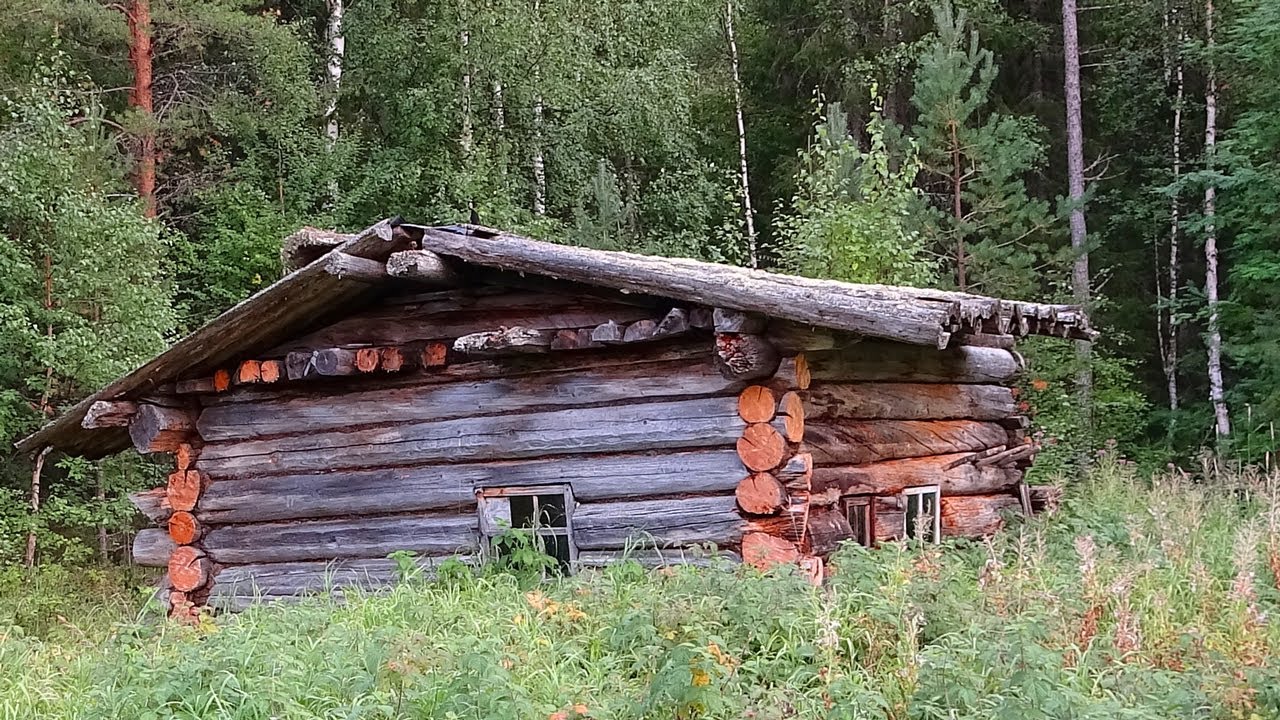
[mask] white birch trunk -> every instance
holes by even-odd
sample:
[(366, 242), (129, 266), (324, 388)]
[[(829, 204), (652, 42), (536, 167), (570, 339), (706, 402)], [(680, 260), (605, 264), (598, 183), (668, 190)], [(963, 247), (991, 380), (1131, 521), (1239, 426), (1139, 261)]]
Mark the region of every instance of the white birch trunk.
[(327, 96), (324, 110), (325, 134), (331, 148), (338, 142), (340, 132), (337, 111), (345, 51), (345, 38), (343, 30), (344, 0), (327, 0), (328, 19), (326, 38), (328, 44), (327, 77)]
[[(1168, 287), (1166, 307), (1157, 318), (1161, 321), (1161, 344), (1163, 368), (1166, 378), (1168, 400), (1170, 411), (1176, 411), (1179, 407), (1177, 369), (1179, 354), (1177, 308), (1180, 280), (1180, 200), (1176, 192), (1170, 200), (1170, 229), (1168, 255)], [(1186, 37), (1180, 32), (1178, 41), (1179, 45), (1172, 74), (1175, 85), (1171, 146), (1172, 154), (1172, 180), (1177, 183), (1181, 175), (1181, 129), (1185, 90), (1185, 76), (1181, 48)]]
[(460, 146), (465, 158), (469, 158), (472, 152), (474, 141), (474, 135), (472, 109), (472, 76), (469, 52), (469, 29), (463, 28), (460, 32), (461, 59), (462, 65), (461, 88), (461, 123)]
[[(1072, 274), (1072, 286), (1075, 303), (1086, 307), (1090, 300), (1090, 278), (1087, 248), (1087, 230), (1083, 207), (1084, 195), (1083, 133), (1081, 115), (1082, 103), (1080, 81), (1080, 66), (1076, 0), (1063, 0), (1062, 12), (1063, 22), (1064, 74), (1068, 162), (1068, 189), (1072, 207), (1069, 218), (1071, 245), (1076, 257)], [(1077, 378), (1078, 391), (1086, 417), (1090, 414), (1092, 390), (1092, 372), (1089, 364), (1091, 349), (1089, 342), (1077, 341), (1077, 353), (1082, 363), (1082, 368)]]
[(730, 56), (737, 129), (740, 166), (740, 190), (747, 243), (749, 266), (756, 269), (759, 262), (758, 258), (757, 239), (754, 223), (754, 214), (751, 202), (743, 105), (738, 52), (733, 24), (734, 9), (732, 0), (726, 0), (726, 14), (725, 27)]
[[(1218, 263), (1218, 253), (1216, 231), (1216, 187), (1212, 179), (1204, 190), (1203, 209), (1205, 224), (1206, 294), (1209, 309), (1208, 332), (1208, 372), (1210, 384), (1210, 398), (1214, 408), (1216, 437), (1220, 441), (1231, 434), (1228, 409), (1225, 401), (1222, 371), (1222, 344), (1220, 322)], [(1208, 53), (1208, 70), (1205, 94), (1206, 113), (1205, 146), (1206, 166), (1211, 172), (1214, 168), (1216, 145), (1217, 87), (1215, 61), (1213, 57), (1214, 45), (1214, 31), (1213, 24), (1214, 6), (1212, 0), (1206, 0), (1205, 30)]]
[[(547, 187), (543, 139), (544, 112), (543, 99), (540, 87), (540, 68), (534, 65), (532, 79), (534, 88), (533, 103), (533, 142), (532, 171), (534, 184), (533, 193), (533, 212), (539, 216), (546, 216)], [(536, 22), (540, 22), (540, 0), (534, 0), (533, 7)]]

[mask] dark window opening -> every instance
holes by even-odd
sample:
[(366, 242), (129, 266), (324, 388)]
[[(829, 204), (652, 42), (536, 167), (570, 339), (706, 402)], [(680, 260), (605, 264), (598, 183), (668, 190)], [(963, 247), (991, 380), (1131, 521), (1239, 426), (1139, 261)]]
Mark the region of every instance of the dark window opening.
[(904, 516), (904, 537), (911, 539), (917, 539), (923, 542), (937, 542), (940, 538), (940, 490), (938, 486), (925, 486), (923, 487), (909, 488), (903, 491), (906, 508)]
[(853, 533), (851, 538), (861, 545), (868, 547), (872, 546), (874, 542), (874, 536), (873, 525), (874, 521), (873, 500), (872, 496), (852, 496), (844, 498), (846, 518)]

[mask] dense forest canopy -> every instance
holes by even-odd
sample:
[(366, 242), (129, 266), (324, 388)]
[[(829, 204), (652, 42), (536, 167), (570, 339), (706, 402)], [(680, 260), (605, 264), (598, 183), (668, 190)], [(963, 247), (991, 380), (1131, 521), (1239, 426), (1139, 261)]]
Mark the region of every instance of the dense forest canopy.
[[(1062, 3), (968, 0), (838, 1), (684, 0), (557, 1), (273, 0), (7, 0), (0, 35), (0, 436), (6, 447), (63, 408), (280, 275), (279, 240), (302, 224), (352, 230), (393, 214), (426, 223), (469, 220), (567, 243), (707, 259), (853, 281), (928, 285), (1053, 302), (1085, 298), (1104, 338), (1089, 352), (1050, 340), (1025, 349), (1033, 365), (1023, 397), (1037, 417), (1053, 471), (1113, 439), (1151, 463), (1184, 462), (1204, 448), (1251, 460), (1275, 450), (1280, 388), (1280, 1), (1260, 0)], [(8, 454), (0, 468), (0, 562), (18, 560), (33, 532), (44, 558), (117, 553), (130, 521), (120, 494), (148, 483), (149, 468), (123, 458), (94, 465), (53, 455), (43, 488), (31, 496), (31, 458)]]

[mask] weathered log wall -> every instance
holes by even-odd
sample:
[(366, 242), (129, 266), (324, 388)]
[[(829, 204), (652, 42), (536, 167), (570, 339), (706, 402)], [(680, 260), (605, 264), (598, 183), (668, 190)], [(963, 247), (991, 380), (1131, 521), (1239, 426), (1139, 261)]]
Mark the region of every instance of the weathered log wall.
[(999, 527), (1002, 512), (1015, 504), (1025, 455), (1008, 450), (1022, 442), (1010, 381), (1021, 366), (1017, 356), (998, 347), (962, 346), (946, 350), (811, 334), (746, 314), (675, 307), (641, 297), (630, 303), (532, 290), (488, 290), (397, 297), (205, 379), (180, 382), (168, 389), (182, 401), (133, 407), (140, 442), (151, 449), (174, 451), (178, 466), (165, 489), (134, 495), (138, 509), (167, 530), (144, 530), (134, 544), (138, 563), (168, 566), (180, 601), (239, 607), (257, 595), (292, 596), (335, 586), (377, 587), (394, 581), (397, 566), (385, 556), (399, 550), (414, 552), (425, 572), (447, 557), (474, 558), (480, 551), (476, 491), (491, 487), (568, 484), (574, 492), (573, 539), (584, 567), (634, 552), (649, 565), (700, 558), (687, 548), (708, 544), (742, 552), (746, 562), (801, 561), (816, 580), (822, 577), (821, 558), (851, 533), (839, 500), (846, 495), (876, 495), (874, 533), (883, 540), (901, 536), (903, 488), (940, 484), (944, 534), (982, 535)]

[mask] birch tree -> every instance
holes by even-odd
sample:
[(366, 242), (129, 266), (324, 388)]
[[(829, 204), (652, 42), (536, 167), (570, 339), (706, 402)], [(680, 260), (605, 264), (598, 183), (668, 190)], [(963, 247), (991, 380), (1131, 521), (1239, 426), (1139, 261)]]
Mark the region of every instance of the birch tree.
[(331, 150), (336, 144), (340, 133), (337, 109), (345, 56), (344, 16), (345, 12), (344, 0), (326, 0), (328, 19), (326, 30), (327, 56), (326, 68), (327, 92), (324, 110), (325, 134)]
[(1207, 71), (1205, 93), (1205, 128), (1204, 147), (1206, 168), (1209, 173), (1209, 179), (1204, 191), (1203, 202), (1206, 271), (1205, 290), (1208, 307), (1208, 375), (1210, 386), (1210, 395), (1215, 417), (1215, 436), (1220, 442), (1230, 435), (1231, 429), (1228, 407), (1225, 400), (1222, 370), (1222, 338), (1220, 324), (1219, 285), (1219, 270), (1216, 219), (1216, 185), (1212, 175), (1215, 165), (1217, 126), (1217, 77), (1214, 53), (1214, 0), (1205, 0), (1205, 25), (1207, 56)]
[(743, 108), (743, 97), (738, 49), (734, 29), (734, 9), (733, 0), (726, 0), (725, 13), (725, 32), (729, 52), (732, 77), (732, 84), (737, 133), (737, 141), (739, 160), (739, 187), (747, 245), (749, 267), (756, 268), (759, 263), (757, 241), (754, 219), (754, 213), (751, 202), (747, 149)]
[[(1083, 207), (1085, 190), (1083, 150), (1082, 105), (1080, 77), (1080, 54), (1078, 33), (1076, 0), (1062, 0), (1064, 64), (1064, 92), (1067, 140), (1068, 188), (1070, 207), (1069, 222), (1071, 246), (1074, 257), (1071, 280), (1074, 301), (1082, 307), (1090, 304), (1090, 277), (1086, 221)], [(1087, 423), (1092, 399), (1091, 343), (1077, 340), (1077, 355), (1081, 363), (1077, 378), (1078, 392)]]

